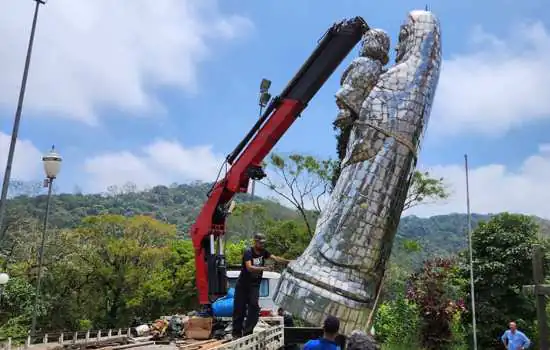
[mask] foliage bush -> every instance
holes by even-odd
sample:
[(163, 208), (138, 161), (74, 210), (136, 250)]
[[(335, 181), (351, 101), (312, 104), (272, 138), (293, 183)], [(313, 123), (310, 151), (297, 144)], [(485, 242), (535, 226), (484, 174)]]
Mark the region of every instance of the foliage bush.
[(462, 316), (463, 318), (464, 313), (460, 311), (456, 311), (452, 316), (451, 323), (451, 350), (468, 350), (468, 346), (467, 331), (462, 321)]
[(411, 301), (407, 300), (403, 295), (393, 300), (384, 302), (379, 306), (375, 321), (375, 330), (377, 340), (394, 349), (410, 349), (415, 346), (418, 346), (420, 337), (420, 320), (418, 307)]
[(452, 346), (453, 340), (452, 325), (455, 315), (465, 310), (464, 305), (462, 301), (456, 301), (454, 293), (454, 289), (451, 282), (455, 271), (455, 262), (451, 259), (437, 258), (426, 262), (421, 271), (412, 275), (409, 281), (409, 285), (407, 291), (407, 299), (411, 300), (418, 306), (421, 322), (421, 345), (427, 349), (441, 350), (448, 349)]
[(93, 326), (93, 324), (91, 320), (87, 320), (83, 319), (81, 320), (79, 320), (79, 331), (85, 331), (90, 330)]
[(6, 340), (11, 337), (13, 342), (21, 344), (24, 343), (27, 337), (28, 331), (30, 325), (28, 317), (24, 316), (17, 316), (7, 320), (0, 328), (0, 340)]
[[(532, 284), (533, 279), (531, 251), (534, 243), (544, 243), (539, 240), (539, 227), (533, 218), (525, 215), (502, 213), (483, 223), (473, 232), (472, 238), (476, 299), (477, 332), (478, 346), (484, 349), (497, 348), (501, 346), (500, 337), (507, 328), (508, 323), (513, 319), (526, 334), (533, 336), (536, 316), (533, 298), (522, 294), (522, 285)], [(462, 274), (465, 278), (469, 278), (468, 264), (464, 261), (461, 268)], [(462, 290), (470, 299), (469, 286), (465, 285)], [(470, 323), (471, 315), (466, 315), (463, 322)]]

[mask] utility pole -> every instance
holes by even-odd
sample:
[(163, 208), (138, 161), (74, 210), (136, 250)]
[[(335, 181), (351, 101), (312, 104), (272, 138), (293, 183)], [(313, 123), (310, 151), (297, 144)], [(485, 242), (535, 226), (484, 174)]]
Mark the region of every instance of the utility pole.
[(466, 196), (468, 228), (469, 257), (470, 283), (471, 302), (472, 318), (473, 345), (473, 349), (477, 350), (477, 342), (476, 319), (475, 290), (473, 264), (472, 232), (471, 212), (470, 207), (469, 184), (469, 175), (468, 158), (467, 154), (464, 155), (465, 163), (466, 187)]
[(33, 0), (36, 2), (27, 51), (20, 90), (18, 100), (11, 137), (6, 165), (0, 198), (0, 241), (2, 241), (4, 237), (4, 225), (7, 201), (7, 196), (11, 177), (11, 173), (14, 155), (19, 129), (23, 105), (25, 94), (31, 59), (37, 23), (39, 9), (40, 5), (45, 5), (48, 0)]

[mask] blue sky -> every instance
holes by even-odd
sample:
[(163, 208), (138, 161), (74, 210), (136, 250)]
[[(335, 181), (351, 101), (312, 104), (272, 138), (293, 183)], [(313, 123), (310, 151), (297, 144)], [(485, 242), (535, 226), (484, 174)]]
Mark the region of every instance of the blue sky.
[[(319, 1), (183, 0), (136, 1), (114, 4), (101, 0), (92, 3), (81, 0), (52, 0), (41, 10), (25, 108), (18, 146), (15, 177), (28, 180), (41, 178), (40, 154), (54, 142), (64, 157), (64, 168), (57, 184), (62, 191), (72, 191), (77, 185), (87, 191), (102, 191), (107, 185), (132, 181), (141, 186), (213, 178), (217, 162), (235, 146), (257, 118), (257, 89), (263, 76), (272, 80), (272, 94), (280, 91), (315, 47), (316, 41), (332, 23), (345, 17), (362, 16), (371, 26), (388, 30), (394, 48), (398, 31), (408, 11), (426, 6), (425, 2), (387, 1), (382, 4), (356, 0)], [(447, 202), (421, 208), (411, 213), (429, 215), (463, 210), (463, 153), (469, 153), (472, 170), (473, 209), (482, 212), (512, 210), (550, 217), (550, 209), (544, 208), (546, 179), (550, 174), (549, 137), (550, 95), (550, 68), (544, 60), (550, 53), (550, 3), (540, 0), (513, 2), (508, 0), (475, 2), (470, 0), (461, 2), (433, 1), (427, 4), (442, 22), (444, 65), (430, 125), (421, 156), (421, 167), (445, 178), (454, 194)], [(0, 15), (0, 33), (8, 39), (0, 52), (0, 117), (2, 124), (0, 161), (4, 164), (32, 12), (32, 0), (2, 0), (4, 9)], [(304, 114), (278, 144), (277, 151), (306, 153), (324, 157), (334, 157), (335, 143), (331, 123), (335, 115), (334, 93), (345, 62), (316, 96)]]

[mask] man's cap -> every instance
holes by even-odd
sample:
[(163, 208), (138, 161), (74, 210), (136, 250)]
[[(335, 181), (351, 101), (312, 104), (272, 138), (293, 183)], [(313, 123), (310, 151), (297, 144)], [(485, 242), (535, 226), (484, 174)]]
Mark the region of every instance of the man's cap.
[(266, 239), (265, 235), (261, 233), (256, 233), (254, 236), (254, 240), (262, 243), (265, 243)]
[(333, 316), (327, 316), (327, 317), (324, 322), (323, 329), (326, 333), (333, 334), (337, 333), (339, 331), (340, 323), (339, 319), (337, 317)]

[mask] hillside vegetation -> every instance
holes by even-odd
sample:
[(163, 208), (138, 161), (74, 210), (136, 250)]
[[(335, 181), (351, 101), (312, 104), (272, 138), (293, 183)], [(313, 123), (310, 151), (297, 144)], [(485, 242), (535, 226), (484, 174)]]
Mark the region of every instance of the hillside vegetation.
[[(127, 216), (146, 215), (168, 223), (176, 225), (178, 237), (186, 238), (190, 227), (195, 219), (211, 187), (209, 183), (196, 182), (189, 184), (174, 184), (170, 186), (157, 186), (145, 191), (136, 191), (134, 186), (129, 184), (122, 187), (110, 187), (109, 192), (105, 194), (62, 194), (53, 196), (50, 223), (57, 228), (74, 228), (87, 216), (106, 214), (114, 214)], [(467, 216), (463, 214), (451, 214), (423, 218), (412, 216), (402, 217), (396, 236), (394, 253), (399, 254), (404, 243), (413, 240), (420, 244), (421, 252), (415, 256), (415, 261), (419, 262), (433, 256), (446, 256), (460, 251), (467, 246)], [(265, 216), (273, 220), (300, 219), (298, 212), (272, 199), (239, 195), (236, 199), (237, 203), (255, 203), (266, 209)], [(18, 213), (40, 219), (43, 215), (47, 198), (43, 195), (33, 196), (26, 194), (14, 197), (9, 203), (9, 211), (13, 214)], [(257, 219), (254, 214), (247, 217), (230, 218), (228, 224), (228, 236), (235, 239), (248, 238), (252, 226), (249, 222)], [(489, 219), (490, 215), (472, 214), (473, 227), (475, 230), (479, 222)], [(544, 231), (550, 232), (550, 222), (537, 218)]]
[[(106, 194), (60, 194), (52, 197), (51, 226), (46, 238), (40, 299), (35, 298), (38, 275), (37, 254), (40, 246), (46, 197), (38, 194), (40, 187), (14, 183), (8, 205), (7, 225), (0, 238), (2, 270), (11, 276), (4, 290), (0, 318), (0, 338), (12, 337), (19, 342), (26, 339), (37, 300), (38, 333), (55, 330), (78, 330), (125, 327), (135, 319), (152, 320), (162, 314), (170, 315), (196, 309), (197, 299), (194, 276), (195, 272), (194, 250), (187, 234), (210, 189), (210, 184), (196, 183), (154, 187), (145, 191), (136, 191), (135, 186), (111, 187)], [(396, 237), (389, 266), (383, 278), (379, 311), (375, 320), (378, 340), (388, 349), (452, 350), (465, 349), (469, 331), (468, 301), (469, 295), (469, 274), (463, 252), (467, 244), (467, 217), (462, 213), (422, 218), (410, 216), (402, 218)], [(522, 319), (521, 327), (536, 339), (534, 331), (535, 310), (531, 298), (520, 293), (521, 287), (532, 282), (531, 248), (534, 243), (547, 244), (548, 221), (528, 216), (504, 213), (493, 216), (473, 214), (473, 248), (478, 293), (480, 342), (487, 349), (492, 348), (508, 319)], [(303, 197), (293, 197), (286, 207), (275, 200), (241, 195), (236, 198), (238, 203), (227, 223), (226, 257), (229, 265), (239, 264), (243, 250), (252, 234), (260, 230), (266, 234), (269, 249), (275, 255), (294, 260), (304, 251), (311, 239), (320, 207), (308, 211), (301, 205)], [(427, 173), (417, 173), (407, 201), (409, 208), (429, 200), (446, 197), (440, 179), (430, 178)], [(294, 157), (297, 168), (309, 162), (308, 158)], [(325, 182), (319, 181), (321, 190), (326, 190)], [(279, 271), (285, 267), (276, 265), (272, 269)], [(287, 174), (301, 174), (290, 169)], [(284, 163), (277, 162), (286, 171)], [(313, 182), (305, 180), (304, 186)]]

